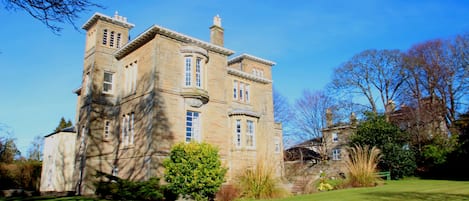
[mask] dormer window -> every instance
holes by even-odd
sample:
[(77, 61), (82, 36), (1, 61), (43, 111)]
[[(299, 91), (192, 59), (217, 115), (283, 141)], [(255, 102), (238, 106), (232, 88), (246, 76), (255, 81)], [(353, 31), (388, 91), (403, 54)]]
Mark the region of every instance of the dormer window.
[(336, 133), (332, 133), (332, 141), (334, 142), (338, 142), (339, 141), (338, 136), (338, 134)]

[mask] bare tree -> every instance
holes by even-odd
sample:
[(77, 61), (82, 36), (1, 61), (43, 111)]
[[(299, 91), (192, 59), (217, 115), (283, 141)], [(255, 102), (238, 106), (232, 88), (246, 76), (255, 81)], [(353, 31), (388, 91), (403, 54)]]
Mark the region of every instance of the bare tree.
[[(443, 105), (446, 109), (444, 116), (449, 125), (456, 120), (458, 113), (464, 105), (463, 100), (469, 93), (469, 74), (467, 62), (469, 55), (467, 55), (468, 41), (462, 37), (458, 37), (453, 41), (440, 39), (429, 41), (413, 46), (406, 55), (405, 60), (405, 74), (411, 78), (406, 81), (408, 102), (418, 107), (429, 105)], [(425, 100), (425, 104), (421, 102)]]
[(35, 136), (31, 143), (31, 144), (28, 150), (28, 159), (31, 160), (42, 161), (43, 157), (43, 150), (44, 138), (41, 136)]
[(78, 18), (80, 13), (87, 11), (91, 8), (96, 7), (103, 7), (89, 0), (23, 0), (3, 0), (4, 5), (6, 10), (23, 10), (33, 17), (46, 25), (50, 30), (56, 34), (57, 34), (63, 29), (58, 25), (67, 23), (72, 24), (74, 28), (78, 30), (74, 22)]
[(273, 96), (274, 112), (274, 116), (275, 122), (279, 122), (283, 124), (287, 123), (291, 120), (292, 114), (290, 105), (287, 98), (280, 93), (275, 87), (273, 90)]
[(287, 98), (280, 93), (275, 87), (273, 90), (274, 118), (275, 122), (280, 123), (282, 123), (283, 135), (284, 139), (283, 137), (285, 147), (289, 147), (295, 143), (294, 136), (292, 130), (292, 120), (293, 114), (291, 106)]
[[(385, 106), (399, 97), (401, 87), (406, 77), (402, 74), (402, 70), (401, 66), (402, 62), (402, 53), (398, 50), (366, 50), (351, 58), (351, 59), (335, 69), (331, 87), (339, 94), (354, 94), (360, 97), (365, 97), (368, 102), (369, 109), (375, 113), (378, 113), (378, 105), (377, 100), (379, 99), (382, 107), (386, 110), (389, 109)], [(387, 115), (390, 111), (385, 111)]]
[(335, 107), (335, 101), (330, 97), (326, 95), (323, 91), (319, 91), (313, 92), (308, 90), (304, 90), (301, 98), (296, 101), (294, 108), (295, 115), (293, 119), (293, 124), (295, 128), (295, 134), (297, 139), (302, 140), (309, 140), (315, 138), (320, 138), (322, 135), (322, 130), (326, 125), (326, 109)]

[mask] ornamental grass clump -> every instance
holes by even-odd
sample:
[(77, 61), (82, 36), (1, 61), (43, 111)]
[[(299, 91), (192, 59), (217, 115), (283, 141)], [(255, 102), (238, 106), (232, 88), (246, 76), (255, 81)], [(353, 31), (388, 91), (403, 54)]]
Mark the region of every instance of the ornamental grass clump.
[(349, 181), (351, 186), (358, 187), (366, 187), (375, 186), (380, 179), (376, 174), (377, 170), (377, 166), (378, 162), (381, 157), (380, 150), (373, 146), (370, 150), (368, 145), (363, 147), (359, 145), (355, 145), (355, 147), (350, 148), (349, 153), (350, 151), (350, 159), (346, 162), (347, 168), (349, 172)]
[(247, 169), (240, 174), (237, 179), (237, 185), (241, 192), (241, 197), (246, 198), (263, 199), (284, 197), (288, 195), (288, 192), (283, 188), (282, 188), (280, 179), (275, 177), (273, 165), (268, 164), (262, 160), (259, 160), (256, 166), (252, 169)]

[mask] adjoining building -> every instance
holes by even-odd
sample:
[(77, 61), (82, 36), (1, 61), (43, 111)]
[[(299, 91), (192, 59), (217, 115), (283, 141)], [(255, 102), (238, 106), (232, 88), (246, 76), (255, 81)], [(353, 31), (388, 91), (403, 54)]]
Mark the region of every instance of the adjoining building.
[(224, 47), (224, 30), (219, 16), (215, 16), (210, 31), (210, 43), (157, 25), (152, 26), (132, 40), (129, 39), (129, 31), (134, 25), (128, 22), (126, 18), (116, 14), (112, 17), (96, 13), (82, 27), (86, 32), (84, 63), (82, 85), (77, 91), (76, 156), (74, 168), (75, 191), (80, 194), (93, 194), (96, 172), (109, 173), (124, 179), (143, 180), (156, 176), (162, 177), (163, 171), (162, 160), (168, 156), (170, 149), (175, 143), (195, 141), (206, 142), (218, 147), (223, 165), (228, 168), (226, 178), (228, 183), (242, 171), (255, 165), (259, 160), (269, 160), (277, 168), (276, 173), (280, 176), (283, 170), (282, 126), (274, 122), (272, 90), (272, 69), (274, 62), (247, 54), (243, 54), (230, 58), (235, 52)]
[(51, 192), (61, 192), (65, 193), (74, 191), (75, 183), (73, 176), (75, 161), (75, 148), (76, 132), (73, 126), (45, 136), (44, 139), (43, 162), (41, 176), (40, 191), (44, 193)]

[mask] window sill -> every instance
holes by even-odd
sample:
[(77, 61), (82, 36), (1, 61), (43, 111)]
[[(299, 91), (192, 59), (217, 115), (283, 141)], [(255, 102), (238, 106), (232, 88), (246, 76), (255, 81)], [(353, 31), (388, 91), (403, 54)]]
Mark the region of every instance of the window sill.
[(121, 148), (119, 149), (133, 149), (134, 147), (134, 145), (121, 145)]
[(123, 95), (123, 97), (122, 95), (123, 99), (126, 99), (136, 95), (136, 92), (131, 92), (133, 93), (128, 93)]
[(209, 96), (207, 91), (203, 89), (194, 87), (190, 87), (188, 88), (183, 88), (180, 93), (184, 98), (188, 104), (194, 107), (200, 107), (205, 104), (209, 101)]
[(114, 93), (112, 92), (104, 92), (103, 90), (102, 95), (109, 96), (114, 96)]
[(241, 147), (236, 147), (232, 150), (235, 151), (256, 151), (256, 147), (245, 147), (239, 146)]

